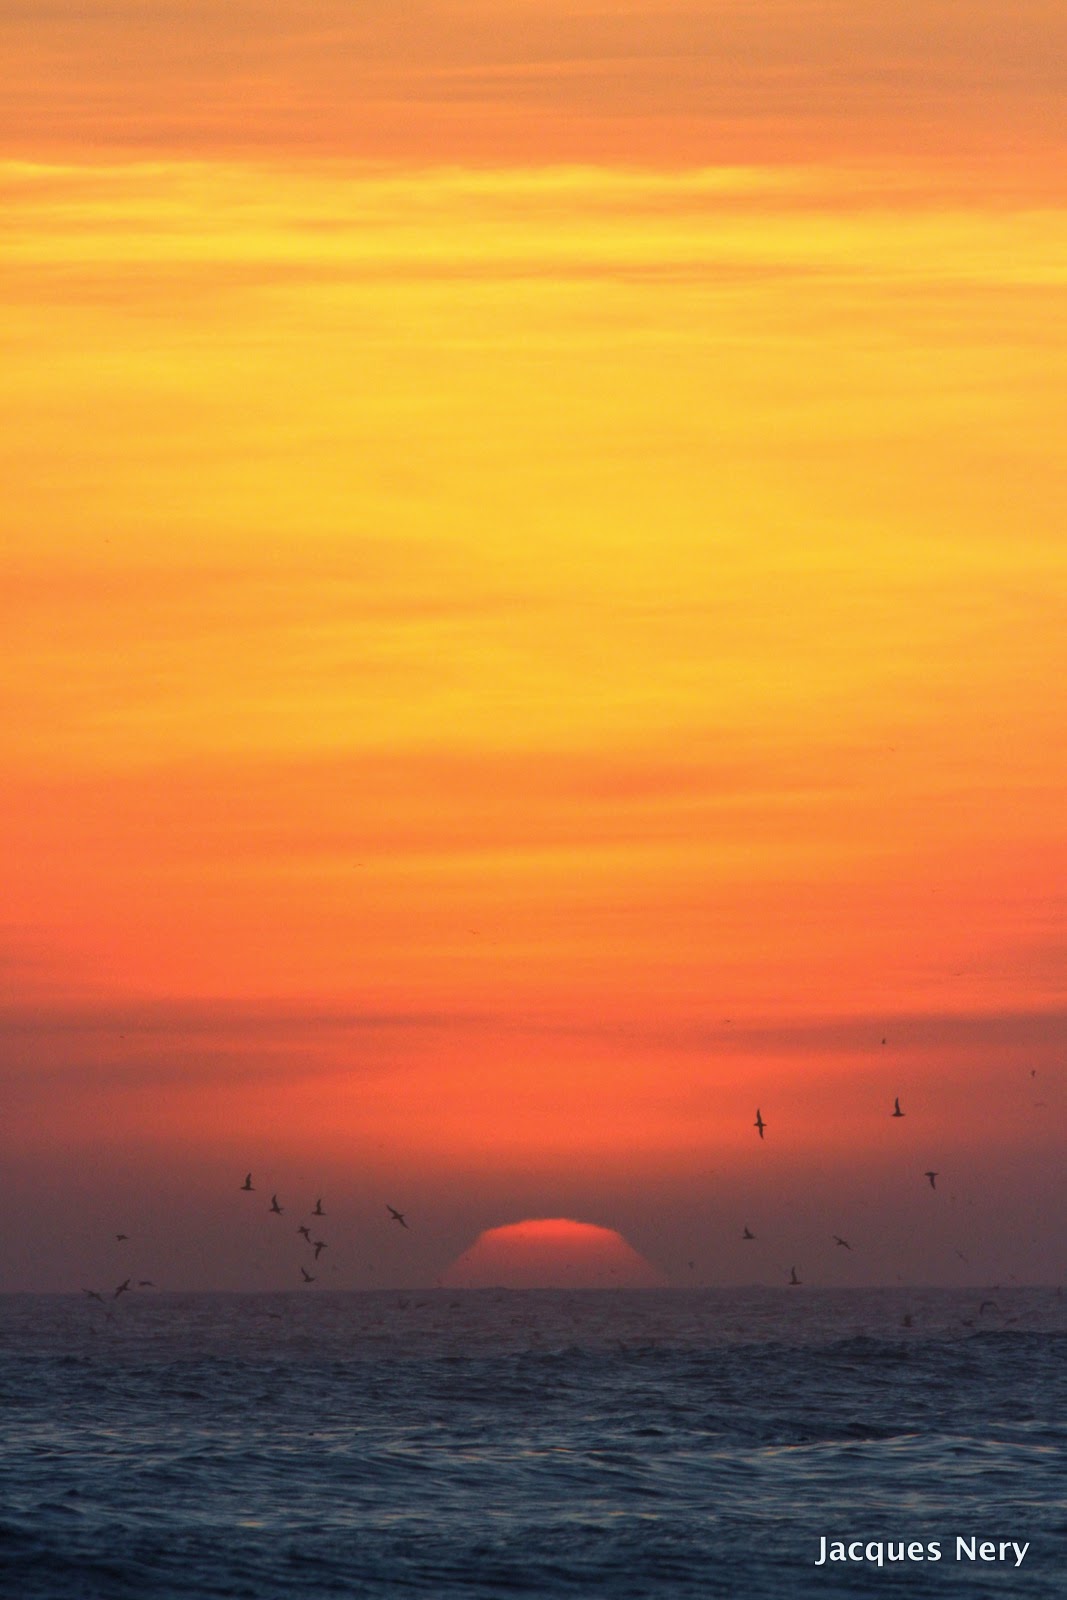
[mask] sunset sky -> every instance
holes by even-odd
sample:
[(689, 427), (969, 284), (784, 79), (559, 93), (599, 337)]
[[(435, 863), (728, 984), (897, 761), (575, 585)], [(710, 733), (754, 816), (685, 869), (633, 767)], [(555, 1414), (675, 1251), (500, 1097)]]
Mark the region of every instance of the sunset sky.
[(332, 1226), (327, 1287), (431, 1283), (486, 1228), (560, 1215), (617, 1230), (674, 1283), (780, 1282), (796, 1260), (810, 1283), (1061, 1281), (1064, 1271), (1067, 540), (1064, 145), (1067, 8), (1055, 0), (224, 0), (0, 1), (2, 261), (3, 705), (0, 1130), (5, 1216), (0, 1288), (77, 1289), (125, 1266), (109, 1240), (126, 1230), (142, 1275), (175, 1287), (291, 1287), (296, 1220), (324, 1193)]

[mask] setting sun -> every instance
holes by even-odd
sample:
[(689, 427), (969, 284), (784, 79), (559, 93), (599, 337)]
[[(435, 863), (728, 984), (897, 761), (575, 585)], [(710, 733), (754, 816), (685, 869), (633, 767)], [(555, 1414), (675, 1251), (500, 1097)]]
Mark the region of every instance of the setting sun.
[(616, 1230), (563, 1218), (533, 1219), (485, 1230), (468, 1250), (447, 1268), (441, 1280), (446, 1287), (563, 1288), (634, 1288), (663, 1286), (666, 1277), (636, 1252)]

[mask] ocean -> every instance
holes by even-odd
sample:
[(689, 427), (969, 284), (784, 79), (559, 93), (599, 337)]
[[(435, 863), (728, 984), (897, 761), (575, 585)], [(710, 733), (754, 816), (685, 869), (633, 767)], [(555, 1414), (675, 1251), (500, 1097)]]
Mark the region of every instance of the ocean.
[[(0, 1296), (0, 1590), (12, 1600), (312, 1599), (334, 1596), (491, 1600), (504, 1596), (670, 1600), (899, 1594), (1063, 1600), (1067, 1589), (1067, 1298), (1060, 1289), (999, 1287), (995, 1290), (710, 1290), (172, 1294), (143, 1289), (102, 1305), (81, 1296)], [(838, 1540), (845, 1559), (815, 1563)], [(923, 1558), (888, 1559), (910, 1544)]]

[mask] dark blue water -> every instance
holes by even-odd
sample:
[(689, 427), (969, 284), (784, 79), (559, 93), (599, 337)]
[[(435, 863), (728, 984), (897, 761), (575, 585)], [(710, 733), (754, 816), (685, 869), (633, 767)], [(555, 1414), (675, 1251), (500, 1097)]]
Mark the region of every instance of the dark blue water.
[[(129, 1295), (108, 1309), (68, 1296), (0, 1298), (0, 1587), (15, 1600), (163, 1600), (167, 1597), (498, 1597), (739, 1597), (879, 1594), (1058, 1597), (1067, 1596), (1067, 1299), (1048, 1289), (996, 1291), (996, 1308), (978, 1312), (979, 1294), (956, 1291), (800, 1291), (511, 1292), (244, 1296)], [(815, 1565), (820, 1540), (939, 1542), (941, 1561)], [(1030, 1543), (1022, 1563), (956, 1559), (956, 1538)]]

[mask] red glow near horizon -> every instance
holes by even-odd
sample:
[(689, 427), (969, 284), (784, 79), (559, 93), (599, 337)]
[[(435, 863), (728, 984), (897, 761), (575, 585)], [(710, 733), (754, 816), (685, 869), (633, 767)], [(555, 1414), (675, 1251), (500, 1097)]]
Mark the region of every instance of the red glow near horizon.
[(668, 1281), (658, 1269), (636, 1252), (616, 1230), (564, 1218), (532, 1219), (483, 1231), (475, 1242), (443, 1273), (441, 1282), (448, 1287), (560, 1288), (565, 1287), (659, 1287)]

